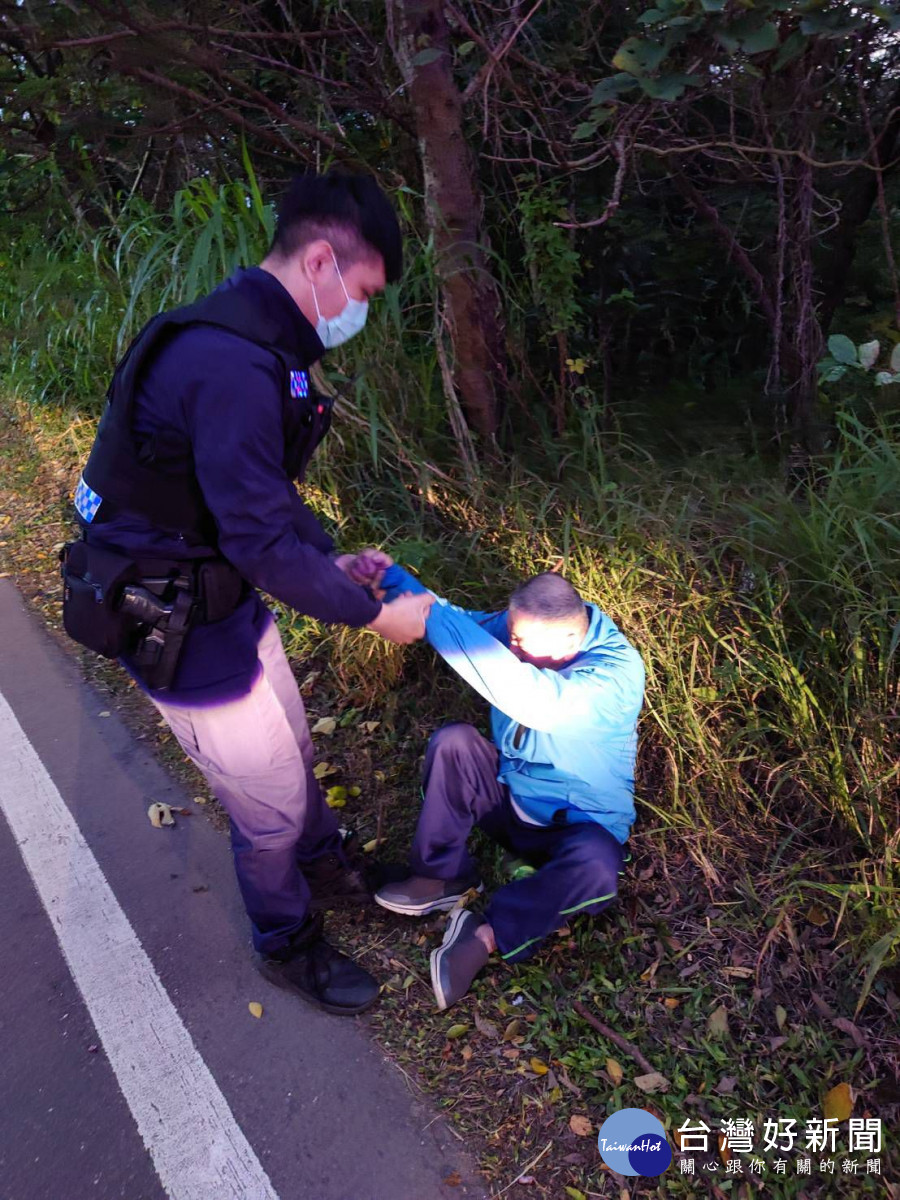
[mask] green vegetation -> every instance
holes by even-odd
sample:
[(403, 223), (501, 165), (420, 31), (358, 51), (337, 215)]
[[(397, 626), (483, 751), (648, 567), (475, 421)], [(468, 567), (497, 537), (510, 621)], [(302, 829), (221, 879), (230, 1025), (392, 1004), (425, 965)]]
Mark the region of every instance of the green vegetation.
[[(559, 563), (584, 596), (611, 614), (643, 654), (648, 673), (638, 772), (638, 821), (620, 903), (603, 919), (578, 921), (540, 957), (513, 972), (494, 970), (459, 1009), (439, 1017), (429, 1009), (423, 930), (380, 916), (341, 928), (389, 980), (378, 1027), (388, 1048), (433, 1082), (461, 1129), (487, 1137), (487, 1164), (504, 1183), (554, 1141), (534, 1173), (545, 1196), (609, 1195), (567, 1116), (586, 1112), (594, 1122), (623, 1105), (650, 1106), (672, 1128), (699, 1116), (813, 1117), (830, 1088), (846, 1082), (859, 1092), (854, 1113), (887, 1117), (898, 1101), (888, 1043), (900, 1014), (900, 801), (900, 595), (900, 423), (886, 403), (841, 405), (841, 380), (831, 383), (838, 432), (832, 447), (789, 478), (772, 458), (727, 447), (727, 425), (688, 454), (613, 430), (588, 387), (555, 441), (549, 413), (522, 408), (516, 437), (492, 460), (460, 460), (458, 443), (448, 438), (440, 359), (433, 338), (433, 251), (411, 228), (408, 277), (373, 306), (367, 332), (324, 363), (325, 382), (341, 396), (333, 435), (314, 463), (308, 493), (348, 547), (378, 542), (456, 602), (497, 607), (521, 576)], [(201, 294), (237, 264), (258, 259), (272, 225), (251, 176), (249, 183), (192, 183), (163, 214), (135, 196), (103, 230), (71, 229), (47, 243), (26, 225), (8, 247), (0, 284), (4, 403), (24, 402), (70, 468), (88, 444), (110, 370), (127, 339), (154, 311)], [(364, 796), (346, 814), (396, 857), (404, 851), (415, 815), (417, 760), (429, 732), (448, 719), (483, 719), (483, 712), (424, 646), (405, 652), (363, 632), (325, 630), (295, 614), (281, 616), (282, 632), (301, 679), (313, 660), (323, 674), (308, 687), (310, 708), (341, 714), (340, 728), (321, 753), (336, 767), (335, 781), (361, 784)], [(649, 1097), (632, 1083), (642, 1071), (573, 1009), (576, 1000), (632, 1043), (669, 1082)], [(814, 1173), (812, 1184), (786, 1177), (780, 1195), (834, 1195)], [(566, 319), (574, 300), (548, 275), (545, 302)], [(527, 280), (505, 280), (507, 312), (524, 312)], [(641, 394), (633, 403), (650, 431), (656, 398)], [(882, 1181), (860, 1175), (851, 1194), (881, 1194)], [(665, 1195), (690, 1194), (693, 1184), (669, 1172)], [(25, 527), (2, 535), (21, 552)], [(724, 1194), (746, 1194), (720, 1171)], [(526, 235), (535, 256), (545, 253), (536, 234)], [(507, 868), (488, 851), (495, 879)], [(3, 488), (21, 492), (10, 470)]]

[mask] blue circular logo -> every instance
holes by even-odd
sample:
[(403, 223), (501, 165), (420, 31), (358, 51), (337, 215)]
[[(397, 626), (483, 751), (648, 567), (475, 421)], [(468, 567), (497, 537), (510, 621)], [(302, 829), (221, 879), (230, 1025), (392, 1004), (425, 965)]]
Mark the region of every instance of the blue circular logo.
[(672, 1151), (666, 1139), (664, 1127), (661, 1121), (646, 1110), (635, 1108), (627, 1108), (611, 1115), (603, 1122), (598, 1134), (598, 1148), (605, 1164), (611, 1169), (624, 1176), (658, 1176), (668, 1168), (672, 1161)]

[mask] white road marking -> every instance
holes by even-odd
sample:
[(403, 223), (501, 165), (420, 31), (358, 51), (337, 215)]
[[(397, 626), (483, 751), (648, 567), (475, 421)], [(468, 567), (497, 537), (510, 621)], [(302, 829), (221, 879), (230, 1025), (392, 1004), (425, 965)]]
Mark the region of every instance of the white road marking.
[(168, 996), (152, 964), (60, 794), (4, 697), (0, 692), (0, 806), (57, 935), (63, 953), (92, 1018), (108, 1058), (167, 1195), (176, 1200), (277, 1200), (277, 1194)]

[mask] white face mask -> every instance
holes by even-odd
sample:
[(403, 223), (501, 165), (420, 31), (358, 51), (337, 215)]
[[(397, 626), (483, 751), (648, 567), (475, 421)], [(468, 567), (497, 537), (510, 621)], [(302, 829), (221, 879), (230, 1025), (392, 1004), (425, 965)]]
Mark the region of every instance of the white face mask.
[(346, 305), (336, 316), (327, 319), (322, 316), (318, 302), (315, 285), (312, 285), (317, 317), (316, 332), (326, 349), (332, 348), (345, 342), (361, 331), (367, 321), (368, 301), (360, 301), (350, 298), (335, 258), (335, 267), (347, 301)]

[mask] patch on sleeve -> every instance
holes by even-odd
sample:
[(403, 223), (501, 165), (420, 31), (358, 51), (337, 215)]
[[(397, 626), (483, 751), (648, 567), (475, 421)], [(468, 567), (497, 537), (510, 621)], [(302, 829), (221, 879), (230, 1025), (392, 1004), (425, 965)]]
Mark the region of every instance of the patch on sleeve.
[(292, 399), (305, 398), (308, 396), (309, 388), (309, 384), (307, 372), (302, 370), (290, 370), (289, 374), (290, 386), (290, 394)]
[(92, 522), (102, 502), (102, 498), (92, 490), (81, 477), (76, 489), (74, 501), (76, 510), (86, 523)]

